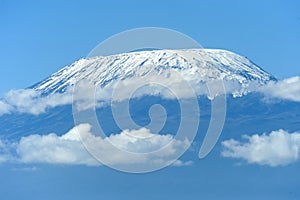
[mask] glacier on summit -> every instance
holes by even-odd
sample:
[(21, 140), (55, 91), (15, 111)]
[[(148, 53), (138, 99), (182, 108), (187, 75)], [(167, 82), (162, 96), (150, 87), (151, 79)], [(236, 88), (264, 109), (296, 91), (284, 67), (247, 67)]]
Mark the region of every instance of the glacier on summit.
[[(129, 80), (135, 78), (141, 79), (146, 76), (150, 75), (157, 76), (163, 76), (167, 79), (172, 70), (177, 72), (187, 81), (193, 86), (201, 85), (201, 84), (216, 80), (220, 80), (224, 82), (225, 87), (228, 93), (232, 93), (235, 96), (240, 96), (251, 91), (251, 87), (263, 85), (270, 81), (276, 81), (275, 77), (268, 73), (245, 57), (239, 55), (235, 53), (226, 50), (212, 49), (187, 49), (183, 50), (160, 50), (133, 52), (107, 56), (101, 56), (81, 59), (55, 73), (43, 81), (33, 86), (32, 88), (44, 94), (48, 94), (65, 92), (70, 87), (82, 80), (88, 80), (98, 87), (105, 88), (110, 87), (120, 80)], [(172, 83), (172, 79), (167, 80)]]

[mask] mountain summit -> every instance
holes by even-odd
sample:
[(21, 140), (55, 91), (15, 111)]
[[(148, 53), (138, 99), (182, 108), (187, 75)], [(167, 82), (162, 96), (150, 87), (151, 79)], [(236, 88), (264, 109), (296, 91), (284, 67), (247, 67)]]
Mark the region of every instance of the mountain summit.
[(85, 79), (91, 80), (97, 86), (105, 87), (117, 80), (122, 80), (134, 77), (142, 77), (151, 73), (156, 74), (167, 74), (172, 69), (178, 71), (185, 79), (199, 82), (206, 82), (212, 80), (221, 80), (238, 82), (244, 88), (248, 86), (251, 81), (255, 81), (260, 84), (264, 84), (271, 80), (276, 80), (275, 77), (265, 71), (245, 57), (226, 50), (212, 49), (189, 49), (185, 50), (160, 50), (133, 52), (107, 56), (103, 56), (81, 59), (55, 73), (43, 81), (33, 86), (33, 88), (46, 94), (60, 92), (64, 92), (66, 88), (73, 85), (78, 81)]

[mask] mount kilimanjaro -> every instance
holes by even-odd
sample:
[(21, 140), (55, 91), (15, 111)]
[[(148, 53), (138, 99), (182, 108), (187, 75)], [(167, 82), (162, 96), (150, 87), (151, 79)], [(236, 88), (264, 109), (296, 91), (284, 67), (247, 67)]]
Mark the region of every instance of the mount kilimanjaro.
[[(87, 79), (97, 86), (104, 89), (113, 86), (118, 80), (129, 80), (135, 78), (142, 78), (147, 75), (163, 75), (167, 77), (171, 70), (175, 70), (186, 80), (193, 85), (204, 83), (214, 80), (221, 80), (225, 82), (234, 82), (239, 89), (227, 92), (227, 113), (225, 126), (221, 136), (225, 138), (228, 134), (238, 138), (246, 127), (249, 132), (268, 132), (275, 129), (285, 128), (291, 130), (296, 130), (299, 117), (300, 105), (296, 102), (285, 100), (278, 100), (266, 103), (264, 95), (253, 90), (252, 82), (256, 86), (262, 86), (272, 82), (277, 82), (276, 78), (245, 57), (229, 51), (216, 49), (188, 49), (186, 50), (160, 50), (133, 52), (107, 56), (103, 56), (81, 59), (53, 74), (44, 80), (27, 89), (34, 93), (28, 100), (43, 98), (47, 99), (54, 95), (66, 93), (77, 81)], [(1, 138), (7, 140), (18, 140), (23, 137), (33, 134), (45, 134), (54, 133), (61, 135), (74, 127), (71, 101), (67, 101), (62, 104), (51, 102), (51, 106), (45, 108), (43, 112), (31, 114), (19, 108), (0, 116)], [(131, 115), (138, 125), (145, 126), (149, 121), (148, 109), (154, 104), (163, 104), (168, 112), (169, 122), (163, 130), (171, 133), (178, 122), (177, 104), (172, 100), (150, 95), (132, 100), (132, 105)], [(121, 132), (114, 120), (109, 106), (104, 106), (97, 109), (97, 115), (101, 120), (107, 134)], [(198, 99), (201, 112), (201, 121), (199, 133), (205, 132), (209, 123), (211, 107), (211, 102), (206, 96), (200, 95)], [(3, 102), (9, 102), (9, 98), (4, 98)], [(36, 101), (28, 106), (34, 106)], [(18, 104), (12, 106), (17, 108)]]

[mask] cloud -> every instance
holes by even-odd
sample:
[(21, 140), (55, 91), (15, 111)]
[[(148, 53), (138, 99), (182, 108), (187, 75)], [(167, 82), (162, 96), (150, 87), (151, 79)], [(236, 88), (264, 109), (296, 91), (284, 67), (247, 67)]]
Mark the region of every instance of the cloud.
[(12, 106), (11, 106), (8, 104), (2, 101), (0, 101), (0, 116), (4, 114), (8, 114), (11, 113), (12, 109), (13, 110)]
[(169, 71), (167, 78), (165, 74), (157, 75), (158, 73), (150, 74), (144, 79), (132, 77), (118, 82), (114, 82), (104, 87), (99, 87), (95, 88), (83, 81), (77, 84), (76, 90), (73, 94), (73, 87), (71, 86), (63, 93), (56, 93), (47, 95), (43, 95), (40, 91), (33, 89), (28, 89), (12, 90), (5, 94), (0, 103), (0, 115), (14, 113), (26, 113), (36, 115), (44, 113), (49, 109), (59, 106), (70, 105), (76, 100), (76, 108), (80, 111), (88, 109), (94, 106), (98, 108), (107, 105), (110, 100), (118, 102), (147, 95), (160, 96), (167, 99), (184, 99), (203, 95), (211, 99), (220, 94), (231, 94), (235, 97), (240, 97), (251, 92), (259, 92), (265, 95), (266, 98), (275, 98), (300, 102), (300, 77), (294, 77), (275, 82), (270, 80), (266, 85), (262, 85), (255, 80), (243, 85), (236, 81), (231, 80), (223, 81), (209, 81), (205, 83), (192, 79), (185, 80), (179, 74)]
[(272, 81), (263, 86), (259, 88), (258, 87), (258, 91), (262, 93), (268, 98), (275, 98), (300, 102), (300, 77), (298, 76), (294, 77), (292, 77), (287, 79), (281, 80), (276, 82)]
[(40, 169), (34, 166), (32, 167), (15, 167), (10, 170), (12, 171), (19, 172), (17, 171), (26, 172), (34, 172)]
[(142, 129), (134, 130), (125, 130), (120, 133), (121, 134), (112, 135), (108, 137), (109, 141), (117, 146), (117, 147), (126, 151), (137, 153), (143, 153), (152, 152), (166, 145), (172, 141), (174, 136), (170, 135), (160, 135), (151, 133), (150, 130), (145, 128), (140, 128)]
[[(183, 148), (188, 148), (190, 144), (187, 140), (181, 141), (177, 140), (171, 147), (165, 149), (162, 154), (156, 157), (150, 156), (145, 153), (157, 150), (169, 143), (173, 139), (173, 135), (164, 135), (154, 134), (144, 127), (138, 130), (125, 130), (118, 134), (113, 134), (103, 139), (91, 133), (91, 126), (88, 124), (82, 124), (75, 127), (62, 136), (59, 136), (53, 133), (46, 135), (31, 135), (20, 139), (20, 141), (13, 143), (5, 143), (0, 140), (0, 163), (13, 162), (17, 162), (29, 164), (39, 163), (60, 164), (98, 166), (102, 164), (98, 161), (87, 151), (82, 143), (82, 137), (88, 142), (84, 145), (89, 145), (95, 147), (105, 155), (110, 164), (142, 164), (153, 163), (158, 164), (170, 162), (171, 157)], [(136, 153), (140, 153), (141, 156), (137, 157), (134, 159), (124, 157), (108, 144), (107, 141), (111, 142), (115, 146), (125, 151)], [(183, 166), (192, 165), (191, 161), (184, 162), (179, 160), (172, 165), (177, 166)]]
[(173, 164), (173, 166), (179, 166), (177, 167), (184, 166), (189, 166), (193, 165), (193, 161), (185, 161), (185, 162), (180, 160), (176, 160)]
[[(95, 105), (97, 107), (102, 107), (109, 99), (109, 95), (112, 91), (111, 87), (105, 89), (101, 88), (97, 89), (96, 102), (94, 102), (94, 98), (93, 93), (94, 88), (91, 89), (83, 86), (79, 86), (81, 87), (78, 92), (74, 95), (73, 91), (73, 87), (69, 87), (64, 93), (56, 93), (45, 95), (42, 94), (42, 92), (34, 89), (26, 89), (12, 90), (6, 93), (2, 99), (0, 99), (0, 116), (4, 114), (17, 113), (24, 113), (28, 114), (37, 115), (47, 112), (47, 109), (55, 108), (57, 106), (72, 105), (74, 97), (78, 102), (82, 103), (81, 107), (82, 111), (88, 109)], [(90, 99), (86, 97), (92, 97)]]
[(18, 156), (18, 160), (23, 163), (41, 163), (64, 164), (76, 164), (95, 165), (99, 164), (86, 150), (82, 144), (79, 136), (76, 130), (78, 127), (79, 131), (89, 131), (89, 127), (86, 125), (80, 125), (72, 129), (64, 135), (60, 136), (53, 133), (46, 135), (32, 135), (25, 137), (21, 138), (21, 139), (16, 146), (16, 151)]
[(274, 131), (269, 134), (264, 134), (260, 135), (256, 134), (251, 136), (244, 135), (243, 138), (246, 140), (241, 142), (233, 139), (227, 140), (222, 142), (224, 149), (221, 154), (224, 157), (234, 158), (246, 160), (249, 163), (263, 165), (268, 165), (273, 167), (278, 166), (282, 166), (290, 164), (299, 160), (300, 146), (300, 132), (289, 133), (283, 130), (277, 130), (279, 131)]
[[(133, 98), (138, 98), (145, 95), (160, 96), (167, 99), (184, 99), (193, 97), (195, 98), (199, 95), (209, 95), (206, 85), (195, 80), (188, 83), (176, 73), (172, 73), (170, 70), (169, 77), (165, 77), (165, 75), (150, 74), (147, 79), (135, 78), (131, 78), (119, 81), (103, 87), (95, 87), (84, 81), (79, 82), (76, 86), (76, 90), (74, 92), (74, 86), (70, 86), (64, 93), (56, 93), (45, 95), (40, 91), (33, 89), (26, 89), (12, 90), (5, 94), (3, 98), (0, 101), (0, 115), (14, 113), (25, 113), (34, 115), (38, 115), (44, 113), (49, 109), (59, 106), (71, 105), (75, 99), (75, 108), (80, 111), (89, 109), (95, 106), (98, 108), (107, 105), (110, 100), (114, 102), (119, 102)], [(212, 97), (220, 93), (224, 93), (223, 88), (215, 87), (211, 92)], [(218, 84), (210, 84), (220, 86), (219, 82)]]
[(11, 153), (11, 146), (12, 146), (11, 144), (9, 145), (6, 143), (0, 140), (0, 164), (3, 163), (9, 162), (13, 160), (13, 157)]
[(63, 94), (57, 93), (46, 96), (43, 96), (40, 91), (32, 89), (21, 89), (19, 90), (12, 90), (5, 94), (4, 97), (0, 102), (0, 115), (7, 114), (12, 112), (25, 113), (36, 115), (46, 112), (46, 109), (51, 108), (62, 105), (70, 104), (72, 101), (72, 94), (70, 89)]

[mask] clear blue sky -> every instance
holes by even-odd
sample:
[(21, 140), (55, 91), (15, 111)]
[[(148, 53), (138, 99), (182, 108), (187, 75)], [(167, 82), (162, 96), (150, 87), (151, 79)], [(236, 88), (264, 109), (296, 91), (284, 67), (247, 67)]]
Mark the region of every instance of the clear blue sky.
[[(281, 0), (251, 0), (247, 1), (239, 0), (229, 0), (219, 1), (213, 0), (149, 1), (93, 1), (87, 0), (83, 1), (67, 0), (32, 1), (0, 0), (0, 96), (11, 89), (26, 88), (45, 78), (65, 66), (85, 56), (99, 43), (112, 35), (129, 29), (141, 27), (163, 27), (173, 29), (188, 35), (198, 41), (203, 47), (227, 49), (246, 56), (267, 71), (280, 78), (300, 75), (299, 49), (300, 43), (300, 0)], [(135, 175), (117, 172), (106, 167), (90, 168), (83, 166), (75, 166), (37, 165), (37, 170), (23, 169), (21, 164), (12, 170), (10, 166), (0, 165), (0, 199), (52, 199), (76, 200), (89, 199), (152, 199), (164, 199), (179, 200), (191, 197), (202, 199), (235, 199), (255, 199), (268, 197), (272, 199), (296, 199), (300, 196), (299, 187), (299, 176), (300, 163), (284, 167), (273, 168), (264, 166), (248, 165), (238, 167), (235, 160), (227, 159), (220, 157), (220, 149), (215, 149), (214, 156), (205, 158), (205, 162), (197, 161), (191, 166), (185, 167), (170, 167), (154, 173)], [(241, 127), (238, 134), (249, 127)], [(192, 157), (196, 158), (198, 152), (192, 152)], [(266, 125), (261, 123), (257, 127)]]
[(27, 87), (45, 78), (52, 73), (78, 59), (86, 56), (88, 52), (100, 42), (112, 35), (125, 30), (139, 27), (152, 26), (171, 28), (186, 34), (197, 40), (203, 47), (228, 49), (246, 56), (269, 72), (280, 78), (300, 75), (299, 65), (300, 25), (300, 1), (240, 1), (236, 0), (218, 1), (212, 0), (196, 1), (105, 1), (29, 1), (0, 0), (0, 58), (1, 62), (0, 75), (0, 95), (10, 89)]

